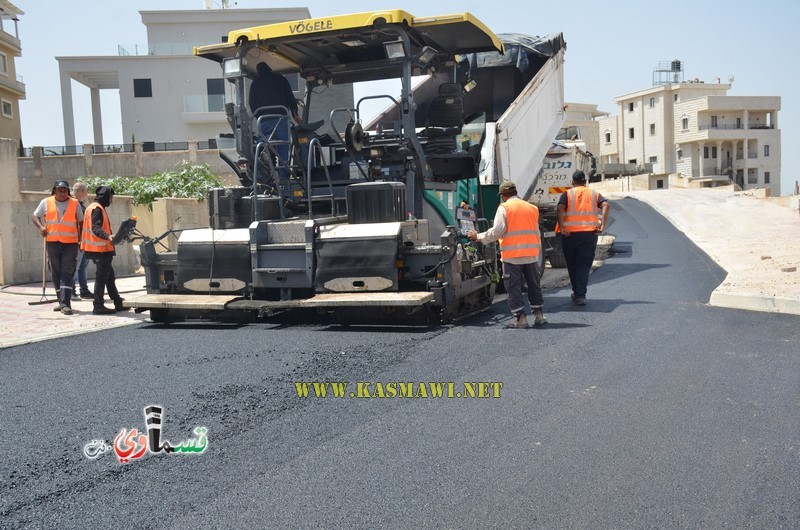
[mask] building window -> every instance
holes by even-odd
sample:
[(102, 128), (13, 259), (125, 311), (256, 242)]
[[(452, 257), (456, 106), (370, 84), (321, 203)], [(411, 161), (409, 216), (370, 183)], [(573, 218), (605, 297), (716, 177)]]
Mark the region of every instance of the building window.
[(657, 156), (650, 156), (649, 159), (649, 163), (653, 164), (657, 163)]
[(683, 131), (688, 130), (689, 127), (688, 122), (688, 118), (682, 118), (681, 122), (682, 128)]
[(664, 180), (662, 179), (658, 179), (656, 182), (656, 188), (659, 189), (663, 189), (664, 187)]
[(678, 100), (678, 94), (674, 94), (674, 98), (673, 100), (677, 102)]
[(717, 157), (717, 147), (715, 146), (713, 146), (711, 150), (711, 158), (716, 159)]
[(764, 183), (766, 184), (770, 184), (770, 172), (765, 172), (764, 175)]
[(748, 176), (748, 184), (758, 184), (758, 177), (757, 173), (749, 173)]
[(224, 79), (207, 79), (208, 112), (222, 112), (224, 109), (224, 99), (225, 95), (224, 88)]
[(635, 137), (634, 128), (629, 128), (629, 137), (630, 139), (634, 139)]
[(651, 123), (649, 127), (650, 131), (650, 135), (655, 135), (656, 133), (656, 127), (654, 123), (652, 125)]
[(628, 105), (628, 110), (629, 112), (633, 112), (634, 108), (634, 103), (632, 102), (631, 101)]
[(134, 93), (134, 97), (138, 98), (143, 97), (152, 97), (152, 88), (151, 79), (133, 79)]
[(682, 159), (683, 155), (683, 153), (682, 149), (678, 149), (677, 152), (677, 157), (679, 160)]
[(741, 118), (736, 117), (736, 129), (741, 129), (742, 127)]
[(768, 157), (770, 154), (769, 145), (764, 145), (763, 148), (764, 153), (764, 157)]
[(611, 143), (611, 134), (610, 132), (606, 132), (605, 135), (605, 143)]
[(703, 150), (703, 157), (707, 159), (708, 157), (709, 159), (709, 149), (708, 147), (704, 147)]
[(9, 100), (3, 99), (0, 102), (2, 109), (2, 116), (9, 118), (13, 118), (13, 105)]
[(649, 100), (649, 106), (650, 108), (654, 108), (655, 106), (655, 98), (653, 97), (652, 96)]
[(711, 127), (713, 128), (717, 128), (718, 126), (718, 121), (717, 116), (713, 115), (711, 117)]
[(0, 74), (7, 76), (8, 76), (8, 68), (7, 57), (5, 53), (0, 52)]

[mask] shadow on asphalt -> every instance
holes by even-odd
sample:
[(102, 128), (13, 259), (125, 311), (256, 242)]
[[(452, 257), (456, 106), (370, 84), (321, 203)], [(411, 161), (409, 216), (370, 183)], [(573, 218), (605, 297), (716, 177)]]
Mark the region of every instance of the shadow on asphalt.
[(589, 298), (585, 306), (578, 306), (573, 304), (569, 296), (563, 297), (545, 297), (546, 313), (580, 313), (584, 312), (601, 313), (610, 313), (624, 305), (651, 305), (655, 303), (650, 301), (615, 299)]

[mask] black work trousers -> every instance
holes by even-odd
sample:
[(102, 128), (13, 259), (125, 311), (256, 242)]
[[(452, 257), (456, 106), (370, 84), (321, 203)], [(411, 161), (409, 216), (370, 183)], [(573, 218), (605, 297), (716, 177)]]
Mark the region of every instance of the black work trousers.
[(115, 283), (115, 273), (112, 265), (113, 253), (109, 253), (93, 254), (92, 259), (96, 265), (96, 273), (94, 289), (94, 308), (97, 309), (103, 306), (106, 289), (110, 298), (116, 305), (122, 302)]
[(503, 262), (503, 280), (508, 296), (509, 308), (513, 316), (517, 317), (521, 314), (525, 313), (525, 306), (522, 291), (523, 284), (527, 284), (528, 301), (532, 310), (538, 309), (543, 307), (543, 297), (540, 285), (538, 272), (536, 263), (520, 264), (514, 264)]
[(50, 266), (52, 280), (60, 303), (62, 305), (71, 306), (72, 280), (74, 276), (79, 245), (75, 243), (47, 242), (46, 247), (47, 255)]
[(597, 232), (573, 232), (567, 237), (562, 237), (562, 247), (566, 262), (572, 289), (576, 297), (586, 297), (589, 277), (595, 254), (598, 238)]

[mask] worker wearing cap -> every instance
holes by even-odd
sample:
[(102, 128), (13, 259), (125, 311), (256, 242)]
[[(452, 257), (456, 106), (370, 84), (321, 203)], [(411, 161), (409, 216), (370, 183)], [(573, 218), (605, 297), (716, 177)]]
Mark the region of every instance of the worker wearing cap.
[[(100, 186), (95, 191), (96, 195), (94, 201), (86, 208), (83, 225), (83, 238), (81, 246), (87, 258), (92, 260), (96, 265), (96, 272), (94, 288), (94, 302), (93, 313), (100, 315), (111, 314), (127, 310), (122, 306), (123, 299), (121, 298), (115, 283), (115, 274), (112, 263), (115, 252), (110, 222), (106, 209), (111, 205), (115, 193), (112, 187)], [(114, 309), (109, 308), (104, 305), (104, 297), (106, 289), (114, 304)]]
[(608, 201), (599, 193), (586, 187), (586, 174), (578, 169), (572, 176), (572, 188), (562, 194), (557, 206), (558, 226), (562, 236), (562, 247), (572, 288), (571, 300), (577, 305), (585, 305), (589, 276), (593, 262), (599, 234), (605, 230), (609, 209)]
[(542, 252), (539, 228), (539, 212), (537, 207), (518, 197), (515, 184), (507, 180), (500, 185), (498, 194), (502, 201), (497, 210), (492, 228), (480, 234), (473, 230), (466, 232), (469, 240), (489, 243), (499, 240), (503, 264), (503, 280), (508, 296), (509, 309), (516, 320), (506, 326), (512, 328), (527, 328), (528, 324), (522, 290), (523, 283), (527, 283), (528, 299), (533, 313), (535, 326), (548, 323), (543, 314), (543, 298), (537, 270), (538, 255)]
[(59, 303), (55, 310), (67, 315), (73, 314), (71, 306), (72, 290), (72, 285), (79, 248), (79, 237), (82, 226), (78, 201), (70, 196), (70, 186), (66, 180), (57, 180), (54, 185), (51, 192), (51, 196), (42, 200), (33, 213), (32, 220), (46, 242), (45, 246), (53, 283), (58, 295)]

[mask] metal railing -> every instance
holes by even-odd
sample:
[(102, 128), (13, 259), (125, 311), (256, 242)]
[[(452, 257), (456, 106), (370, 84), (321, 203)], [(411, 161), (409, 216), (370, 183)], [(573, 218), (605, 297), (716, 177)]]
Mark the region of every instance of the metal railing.
[(717, 125), (703, 124), (699, 126), (699, 130), (734, 130), (743, 129), (743, 127), (740, 123), (739, 125), (735, 124), (719, 124)]
[(117, 45), (119, 56), (124, 56), (155, 55), (162, 56), (189, 55), (193, 55), (193, 44), (185, 43), (150, 43), (145, 45), (133, 44)]
[[(142, 142), (142, 152), (154, 152), (187, 151), (189, 148), (189, 142)], [(41, 148), (43, 156), (69, 156), (84, 155), (84, 149), (83, 144), (76, 146), (46, 146)], [(92, 154), (109, 154), (132, 153), (136, 150), (134, 144), (105, 144), (101, 145), (92, 145)], [(197, 150), (212, 150), (218, 148), (216, 139), (209, 139), (211, 140), (197, 141)], [(35, 147), (19, 148), (19, 157), (33, 157)]]
[(606, 163), (603, 167), (603, 173), (609, 174), (632, 175), (652, 173), (653, 167), (653, 163), (639, 164), (632, 164), (630, 163), (624, 164)]

